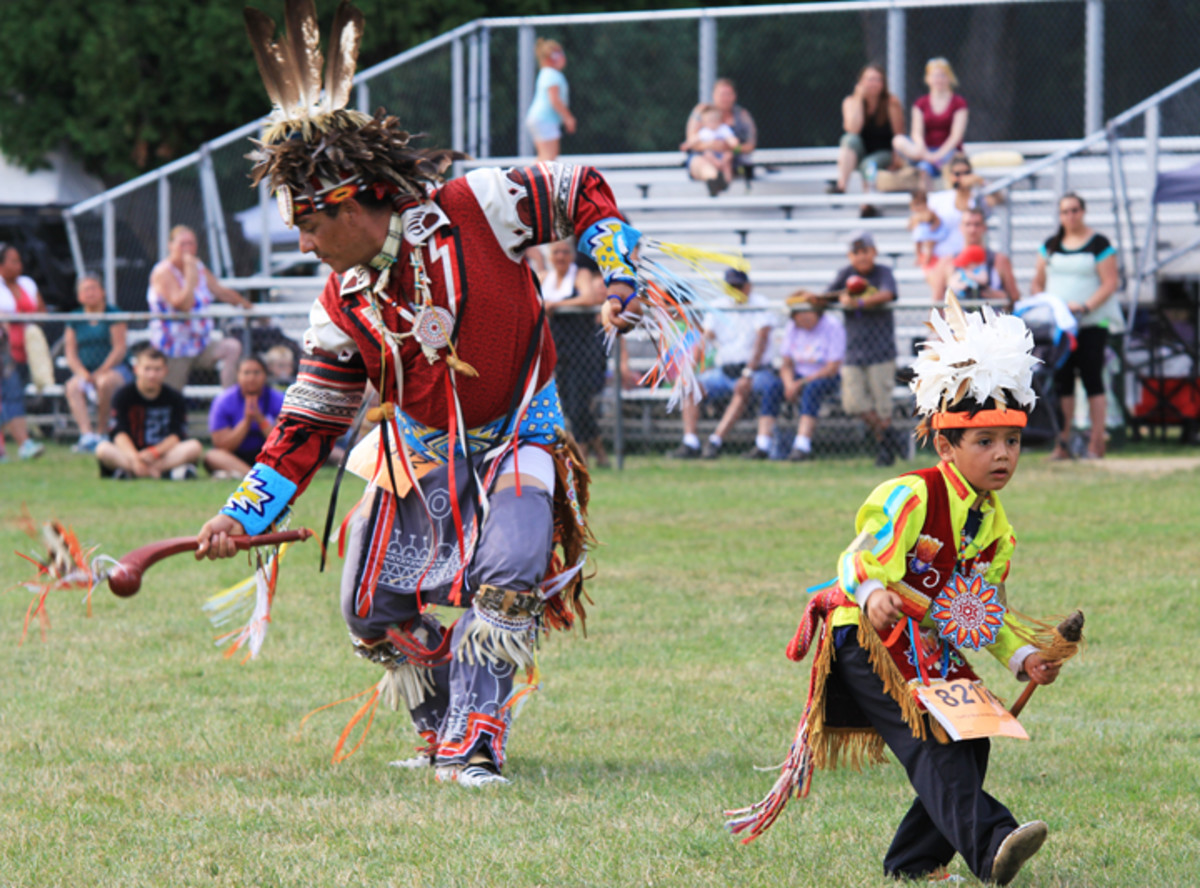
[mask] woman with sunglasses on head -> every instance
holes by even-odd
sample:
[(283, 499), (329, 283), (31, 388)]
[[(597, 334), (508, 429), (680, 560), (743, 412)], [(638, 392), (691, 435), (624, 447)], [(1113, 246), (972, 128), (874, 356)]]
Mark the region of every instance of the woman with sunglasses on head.
[(1077, 194), (1067, 193), (1058, 201), (1059, 229), (1040, 247), (1031, 288), (1031, 294), (1046, 293), (1062, 299), (1078, 320), (1077, 346), (1054, 379), (1063, 414), (1063, 430), (1051, 458), (1059, 460), (1072, 458), (1069, 446), (1075, 403), (1075, 379), (1078, 374), (1086, 392), (1091, 430), (1084, 458), (1097, 459), (1104, 457), (1107, 407), (1102, 369), (1109, 333), (1123, 331), (1123, 318), (1118, 303), (1112, 297), (1120, 283), (1116, 253), (1108, 239), (1088, 226), (1085, 221), (1086, 204)]
[(898, 134), (893, 139), (893, 149), (920, 170), (926, 189), (953, 155), (962, 148), (969, 116), (967, 101), (955, 92), (958, 82), (948, 59), (939, 57), (928, 60), (925, 67), (925, 80), (930, 92), (916, 100), (913, 107), (910, 135)]

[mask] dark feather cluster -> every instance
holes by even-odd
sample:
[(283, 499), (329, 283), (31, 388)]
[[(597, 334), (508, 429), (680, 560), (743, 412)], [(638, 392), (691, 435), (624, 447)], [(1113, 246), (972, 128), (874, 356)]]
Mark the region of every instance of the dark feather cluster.
[(355, 111), (335, 110), (307, 133), (297, 131), (277, 140), (254, 141), (255, 149), (246, 157), (254, 162), (250, 177), (255, 186), (265, 178), (274, 191), (285, 185), (298, 195), (314, 198), (313, 178), (334, 182), (356, 175), (365, 183), (392, 182), (403, 191), (419, 198), (425, 197), (427, 187), (439, 183), (450, 164), (467, 156), (449, 149), (415, 149), (409, 145), (417, 137), (402, 128), (397, 118), (387, 114), (381, 107), (372, 118)]

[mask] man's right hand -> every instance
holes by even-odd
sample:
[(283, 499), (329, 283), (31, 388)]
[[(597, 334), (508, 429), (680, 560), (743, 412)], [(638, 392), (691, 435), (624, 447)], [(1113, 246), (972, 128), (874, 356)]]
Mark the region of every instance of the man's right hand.
[(886, 634), (891, 627), (904, 616), (901, 608), (902, 600), (898, 594), (886, 588), (881, 588), (871, 593), (866, 602), (866, 614), (872, 625), (881, 636)]
[(204, 524), (197, 536), (199, 544), (195, 556), (198, 560), (206, 557), (212, 560), (231, 557), (238, 551), (230, 537), (246, 535), (241, 523), (226, 514), (219, 513)]

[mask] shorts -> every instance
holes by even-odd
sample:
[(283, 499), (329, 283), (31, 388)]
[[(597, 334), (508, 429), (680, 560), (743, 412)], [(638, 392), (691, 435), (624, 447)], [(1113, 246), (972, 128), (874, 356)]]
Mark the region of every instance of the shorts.
[(893, 151), (889, 149), (882, 149), (866, 155), (865, 146), (860, 134), (844, 133), (839, 143), (840, 146), (847, 147), (855, 154), (858, 171), (865, 175), (870, 164), (874, 163), (876, 170), (883, 170), (889, 168), (893, 161)]
[[(228, 347), (221, 345), (227, 338), (215, 339), (209, 341), (202, 352), (194, 356), (186, 357), (167, 357), (167, 373), (165, 379), (166, 384), (177, 391), (182, 392), (187, 384), (192, 368), (196, 367), (207, 370), (216, 369), (218, 363), (221, 359), (221, 350)], [(237, 349), (240, 358), (240, 342)], [(238, 340), (228, 340), (236, 343)]]
[(871, 412), (884, 419), (890, 418), (892, 410), (896, 367), (894, 359), (889, 361), (868, 365), (845, 365), (841, 368), (842, 386), (842, 404), (844, 412), (851, 415), (859, 415)]
[(28, 376), (28, 366), (24, 364), (15, 364), (13, 371), (5, 376), (0, 383), (0, 425), (4, 425), (11, 421), (25, 416), (24, 390)]
[(541, 142), (557, 140), (561, 139), (562, 132), (561, 127), (561, 122), (549, 119), (527, 119), (526, 124), (535, 142)]

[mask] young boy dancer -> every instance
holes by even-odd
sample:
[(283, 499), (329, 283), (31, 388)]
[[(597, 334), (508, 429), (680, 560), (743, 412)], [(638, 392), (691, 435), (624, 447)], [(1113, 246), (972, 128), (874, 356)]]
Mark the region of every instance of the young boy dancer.
[(834, 767), (840, 754), (854, 763), (883, 761), (885, 744), (904, 767), (917, 795), (883, 860), (886, 875), (908, 879), (940, 876), (957, 851), (979, 879), (1006, 885), (1043, 843), (1048, 827), (1037, 819), (1021, 826), (1006, 807), (983, 790), (989, 751), (987, 738), (952, 742), (914, 696), (914, 685), (939, 678), (978, 680), (960, 649), (985, 647), (1021, 680), (1047, 685), (1056, 679), (1060, 664), (1042, 655), (1046, 639), (1007, 613), (1004, 585), (1016, 540), (997, 495), (1016, 471), (1027, 413), (1033, 405), (1031, 337), (1019, 319), (985, 313), (965, 315), (951, 295), (944, 320), (934, 311), (931, 323), (939, 338), (928, 342), (914, 367), (920, 437), (932, 434), (939, 465), (891, 479), (874, 490), (856, 515), (856, 538), (839, 558), (838, 577), (812, 597), (787, 655), (799, 661), (815, 637), (816, 645), (808, 703), (789, 757), (771, 794), (753, 807), (730, 813), (733, 831), (749, 830), (747, 842), (769, 827), (792, 795), (807, 795), (813, 767)]

